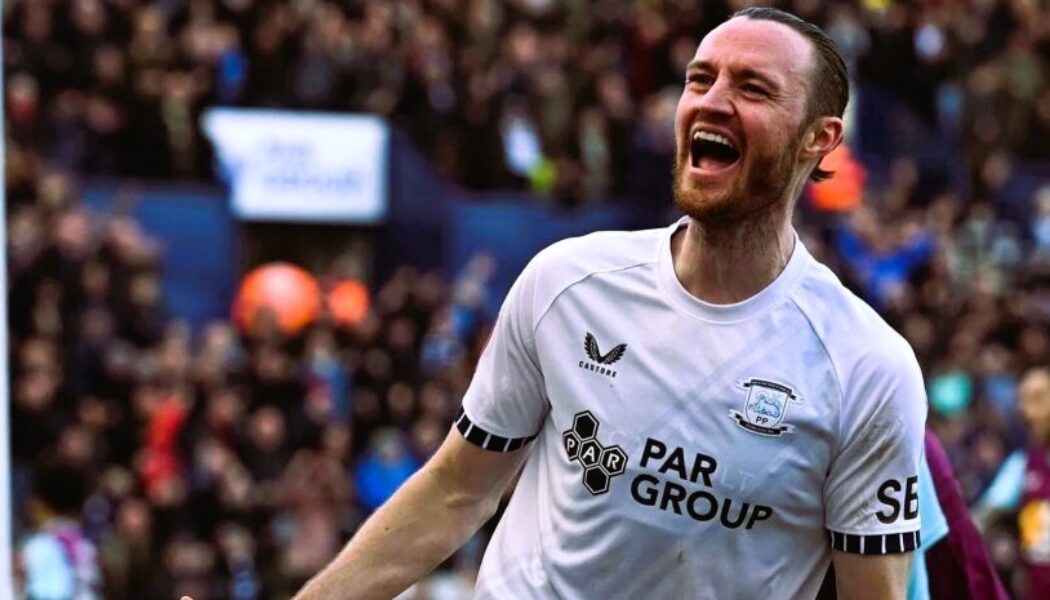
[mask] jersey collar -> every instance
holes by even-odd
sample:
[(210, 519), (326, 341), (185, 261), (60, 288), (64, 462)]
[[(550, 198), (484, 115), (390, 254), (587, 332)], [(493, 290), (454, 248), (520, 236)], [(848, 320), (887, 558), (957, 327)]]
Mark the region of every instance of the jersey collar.
[(729, 324), (749, 319), (763, 312), (780, 301), (799, 279), (812, 259), (796, 232), (794, 248), (786, 266), (776, 279), (765, 288), (754, 295), (740, 302), (729, 304), (715, 304), (703, 301), (689, 293), (682, 285), (674, 271), (671, 250), (671, 238), (674, 233), (688, 224), (688, 217), (683, 217), (664, 231), (659, 240), (657, 277), (659, 286), (664, 296), (674, 308), (689, 315), (709, 322)]

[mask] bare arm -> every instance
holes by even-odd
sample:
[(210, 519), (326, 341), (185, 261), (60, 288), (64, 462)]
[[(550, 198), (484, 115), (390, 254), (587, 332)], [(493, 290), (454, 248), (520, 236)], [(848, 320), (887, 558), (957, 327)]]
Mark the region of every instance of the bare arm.
[(912, 553), (881, 555), (865, 555), (842, 552), (833, 549), (832, 556), (835, 570), (837, 597), (841, 600), (905, 600), (907, 595), (907, 585)]
[(351, 597), (357, 600), (376, 600), (392, 598), (428, 573), (461, 546), (496, 510), (501, 494), (526, 457), (529, 447), (506, 453), (487, 451), (470, 444), (457, 431), (452, 430), (436, 454), (414, 475), (366, 522), (337, 557), (299, 592), (295, 600), (331, 600)]

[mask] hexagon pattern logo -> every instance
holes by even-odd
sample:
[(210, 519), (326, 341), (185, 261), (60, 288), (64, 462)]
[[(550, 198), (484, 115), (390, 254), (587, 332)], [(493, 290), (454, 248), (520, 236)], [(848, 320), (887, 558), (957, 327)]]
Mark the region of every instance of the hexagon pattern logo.
[(598, 440), (597, 436), (600, 424), (590, 411), (583, 411), (574, 416), (572, 428), (562, 434), (564, 449), (570, 462), (578, 462), (583, 468), (582, 484), (593, 495), (605, 494), (609, 489), (612, 478), (624, 473), (628, 457), (618, 445), (606, 447)]

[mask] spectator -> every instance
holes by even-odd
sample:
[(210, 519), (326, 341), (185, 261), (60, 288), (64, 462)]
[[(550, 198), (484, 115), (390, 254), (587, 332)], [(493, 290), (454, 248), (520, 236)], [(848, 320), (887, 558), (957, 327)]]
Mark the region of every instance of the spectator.
[[(285, 3), (78, 1), (67, 16), (50, 4), (16, 0), (6, 6), (5, 32), (8, 111), (11, 137), (68, 167), (90, 173), (160, 177), (208, 177), (212, 160), (196, 122), (207, 104), (360, 111), (392, 117), (451, 178), (478, 189), (526, 186), (572, 204), (632, 188), (666, 194), (665, 173), (645, 172), (645, 157), (652, 149), (645, 121), (667, 118), (658, 107), (666, 86), (677, 85), (699, 34), (728, 14), (736, 2), (647, 4), (617, 3), (550, 5), (538, 12), (527, 3), (502, 4), (493, 0), (457, 0), (450, 5), (406, 0), (390, 3), (324, 1), (293, 6)], [(966, 1), (959, 11), (929, 4), (835, 2), (824, 5), (793, 0), (780, 3), (826, 26), (841, 45), (862, 83), (899, 99), (931, 127), (958, 141), (972, 173), (978, 173), (989, 158), (1007, 148), (1035, 158), (1050, 126), (1050, 78), (1043, 71), (1047, 51), (1046, 12), (1036, 3)], [(915, 137), (894, 123), (904, 138)]]
[(992, 526), (996, 518), (1007, 514), (1016, 516), (1020, 535), (1020, 554), (1026, 570), (1021, 589), (1025, 598), (1040, 598), (1050, 591), (1050, 530), (1044, 517), (1050, 506), (1047, 499), (1050, 495), (1047, 489), (1046, 443), (1050, 436), (1050, 373), (1044, 368), (1030, 370), (1022, 380), (1020, 387), (1020, 406), (1028, 428), (1029, 444), (1026, 450), (1015, 451), (1004, 463), (992, 484), (977, 504), (975, 517), (985, 530)]
[(19, 548), (18, 557), (23, 583), (21, 592), (31, 598), (45, 600), (90, 600), (98, 597), (101, 579), (97, 564), (95, 545), (85, 537), (79, 517), (84, 498), (83, 474), (77, 469), (59, 463), (38, 468), (34, 494), (31, 500), (35, 532), (24, 541)]
[(418, 467), (419, 463), (410, 453), (400, 434), (392, 429), (381, 429), (374, 434), (369, 449), (355, 469), (355, 479), (358, 493), (365, 508), (370, 511), (374, 510), (387, 500)]

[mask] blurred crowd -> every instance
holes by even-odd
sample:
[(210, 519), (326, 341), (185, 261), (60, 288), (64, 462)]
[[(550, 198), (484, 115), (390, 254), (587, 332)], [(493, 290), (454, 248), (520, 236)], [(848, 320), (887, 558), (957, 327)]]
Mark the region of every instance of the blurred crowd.
[[(701, 34), (747, 2), (684, 0), (398, 0), (389, 2), (301, 0), (10, 0), (4, 3), (4, 54), (15, 525), (19, 536), (42, 526), (34, 478), (53, 466), (72, 467), (68, 491), (82, 487), (84, 533), (97, 547), (98, 580), (107, 598), (171, 597), (172, 590), (199, 598), (284, 598), (329, 559), (358, 523), (434, 450), (447, 431), (489, 324), (479, 317), (491, 264), (481, 257), (452, 280), (404, 268), (377, 288), (368, 317), (349, 327), (327, 317), (291, 336), (264, 315), (245, 332), (219, 322), (196, 334), (166, 314), (160, 285), (163, 251), (132, 219), (86, 212), (72, 175), (211, 179), (213, 158), (197, 122), (205, 106), (223, 105), (371, 112), (386, 116), (409, 134), (445, 175), (471, 190), (524, 188), (568, 206), (616, 195), (653, 208), (670, 206), (671, 121), (683, 70)], [(1016, 410), (1017, 379), (1027, 367), (1050, 364), (1050, 180), (1007, 212), (993, 201), (1014, 161), (1050, 158), (1050, 7), (1045, 0), (864, 0), (836, 2), (796, 0), (779, 4), (826, 27), (844, 49), (857, 82), (906, 106), (924, 128), (957, 150), (965, 166), (965, 184), (930, 186), (917, 159), (902, 155), (864, 189), (863, 202), (846, 215), (831, 215), (806, 205), (799, 227), (810, 248), (908, 338), (926, 371), (932, 416), (969, 500), (981, 494), (1007, 453), (1026, 441)], [(1016, 563), (1015, 525), (1005, 522), (989, 533), (989, 546), (1007, 582)], [(479, 540), (445, 566), (457, 576), (433, 582), (435, 595), (455, 596), (476, 563)]]
[(9, 223), (9, 286), (13, 391), (11, 414), (17, 530), (21, 535), (38, 526), (36, 482), (57, 465), (67, 470), (67, 493), (80, 485), (84, 534), (95, 543), (105, 598), (159, 598), (186, 593), (198, 598), (287, 597), (330, 559), (366, 515), (384, 501), (441, 443), (467, 384), (485, 324), (478, 316), (489, 268), (484, 256), (474, 261), (454, 283), (404, 267), (377, 290), (367, 315), (357, 323), (342, 326), (327, 312), (302, 332), (282, 331), (275, 314), (262, 309), (243, 331), (224, 321), (211, 324), (197, 335), (165, 314), (158, 278), (159, 258), (155, 244), (130, 219), (90, 214), (79, 207), (69, 180), (53, 175), (40, 179), (33, 204), (15, 207)]
[[(809, 245), (852, 288), (874, 306), (910, 342), (924, 370), (929, 402), (929, 425), (942, 441), (951, 459), (965, 498), (973, 505), (985, 491), (1012, 450), (1035, 447), (1036, 440), (1028, 436), (1018, 409), (1018, 382), (1027, 370), (1050, 365), (1050, 242), (1042, 232), (1050, 226), (1050, 180), (1031, 198), (1035, 206), (1033, 220), (1023, 225), (996, 218), (994, 206), (985, 202), (966, 203), (949, 191), (928, 199), (925, 208), (898, 199), (912, 194), (915, 181), (903, 168), (883, 193), (868, 193), (868, 204), (822, 226), (802, 226)], [(1018, 522), (1013, 514), (986, 532), (986, 542), (1003, 580), (1019, 590), (1018, 553)]]
[[(52, 163), (84, 173), (148, 177), (209, 178), (212, 171), (211, 151), (197, 123), (204, 107), (218, 105), (368, 112), (388, 117), (408, 133), (446, 175), (472, 189), (524, 187), (571, 205), (587, 199), (630, 195), (663, 206), (669, 198), (667, 158), (673, 146), (673, 132), (666, 126), (700, 35), (749, 2), (738, 0), (398, 0), (389, 2), (305, 0), (9, 0), (3, 7), (9, 153), (37, 150)], [(1045, 66), (1050, 55), (1050, 12), (1044, 0), (863, 0), (843, 1), (795, 0), (777, 3), (825, 27), (844, 50), (856, 81), (900, 100), (959, 149), (975, 175), (1006, 149), (1029, 157), (1050, 155), (1050, 86)]]

